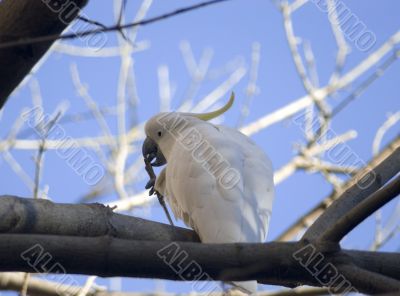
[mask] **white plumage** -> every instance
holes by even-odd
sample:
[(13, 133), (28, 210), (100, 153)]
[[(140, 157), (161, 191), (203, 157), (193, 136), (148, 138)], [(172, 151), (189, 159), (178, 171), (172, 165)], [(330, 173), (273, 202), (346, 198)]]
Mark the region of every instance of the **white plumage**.
[[(146, 125), (146, 133), (157, 145), (166, 159), (167, 165), (157, 178), (155, 189), (165, 196), (176, 218), (182, 219), (184, 223), (195, 230), (199, 235), (202, 242), (207, 243), (264, 242), (268, 231), (274, 196), (273, 171), (271, 162), (262, 150), (253, 143), (249, 138), (238, 131), (228, 127), (213, 124), (184, 113), (178, 114), (182, 122), (174, 126), (162, 124), (163, 118), (167, 118), (168, 114), (155, 115)], [(238, 174), (238, 180), (232, 188), (227, 188), (226, 183), (221, 181), (221, 170), (213, 173), (217, 161), (221, 161), (221, 157), (227, 162), (231, 171)], [(234, 285), (251, 293), (256, 292), (256, 281), (234, 283)], [(190, 145), (190, 133), (202, 136), (198, 146)], [(199, 158), (201, 151), (205, 152), (204, 156)]]

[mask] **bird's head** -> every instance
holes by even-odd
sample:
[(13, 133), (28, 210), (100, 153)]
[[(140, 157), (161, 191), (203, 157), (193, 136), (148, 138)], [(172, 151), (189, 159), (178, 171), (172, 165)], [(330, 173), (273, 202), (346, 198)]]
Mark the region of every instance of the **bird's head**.
[(142, 147), (143, 158), (153, 166), (160, 166), (166, 164), (169, 153), (170, 150), (178, 138), (180, 133), (191, 119), (207, 121), (217, 117), (227, 111), (232, 105), (234, 101), (234, 93), (232, 93), (230, 98), (226, 105), (216, 111), (200, 114), (192, 113), (170, 112), (159, 113), (146, 122), (145, 129), (146, 138)]

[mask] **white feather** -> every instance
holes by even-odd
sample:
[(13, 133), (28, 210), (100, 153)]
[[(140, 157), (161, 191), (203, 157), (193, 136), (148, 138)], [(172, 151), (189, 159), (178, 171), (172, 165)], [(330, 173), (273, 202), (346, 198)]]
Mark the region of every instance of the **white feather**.
[[(233, 188), (227, 188), (222, 184), (218, 174), (213, 174), (204, 167), (205, 161), (198, 161), (193, 156), (194, 150), (186, 149), (180, 139), (176, 139), (167, 156), (167, 167), (161, 173), (157, 180), (156, 189), (164, 194), (176, 218), (183, 220), (185, 224), (194, 229), (204, 243), (264, 242), (268, 231), (274, 196), (273, 171), (272, 165), (265, 153), (246, 136), (231, 128), (223, 126), (218, 126), (193, 118), (188, 118), (189, 124), (186, 129), (195, 128), (206, 141), (203, 148), (209, 145), (226, 160), (230, 168), (236, 170), (241, 178)], [(254, 293), (256, 289), (256, 281), (234, 283), (239, 287)], [(163, 143), (159, 143), (161, 148)]]

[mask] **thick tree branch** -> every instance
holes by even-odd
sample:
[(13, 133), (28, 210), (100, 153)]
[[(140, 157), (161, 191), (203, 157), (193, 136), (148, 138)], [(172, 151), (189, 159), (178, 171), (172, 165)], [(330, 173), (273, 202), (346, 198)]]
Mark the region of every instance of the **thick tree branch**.
[[(345, 184), (340, 192), (334, 192), (300, 218), (279, 236), (276, 240), (281, 241), (287, 241), (292, 239), (301, 230), (308, 227), (313, 224), (308, 231), (307, 235), (310, 239), (315, 238), (337, 220), (345, 211), (343, 208), (345, 205), (341, 203), (341, 209), (340, 213), (336, 213), (334, 209), (327, 210), (325, 215), (331, 216), (325, 220), (321, 220), (315, 223), (314, 222), (333, 202), (346, 196), (350, 198), (353, 196), (359, 196), (359, 200), (367, 197), (391, 179), (396, 173), (400, 171), (400, 137), (397, 137), (378, 155), (371, 160), (366, 167), (362, 168), (354, 177)], [(365, 190), (359, 186), (359, 180), (363, 180), (363, 177), (369, 175), (371, 171), (375, 172), (380, 178), (380, 185), (378, 178)], [(349, 210), (354, 203), (349, 205), (345, 204)], [(340, 208), (337, 204), (335, 207)]]
[(335, 223), (324, 232), (319, 239), (322, 241), (339, 242), (346, 235), (369, 216), (391, 200), (396, 197), (400, 194), (400, 175), (396, 178), (390, 182), (390, 184), (372, 194), (371, 196), (364, 200), (353, 208)]
[[(346, 254), (351, 256), (351, 262), (356, 266), (362, 269), (370, 271), (376, 273), (381, 274), (385, 276), (394, 278), (400, 281), (399, 267), (400, 261), (400, 257), (398, 253), (376, 252), (372, 253), (375, 255), (371, 256), (371, 252), (365, 251), (345, 251), (345, 255)], [(349, 261), (344, 260), (344, 263), (348, 263)], [(392, 262), (390, 261), (395, 260)]]
[[(13, 271), (36, 272), (44, 267), (50, 268), (56, 263), (61, 264), (67, 273), (78, 274), (88, 274), (108, 277), (113, 276), (121, 276), (183, 280), (157, 253), (164, 249), (166, 258), (171, 260), (175, 250), (188, 254), (186, 260), (183, 255), (175, 263), (174, 268), (182, 268), (192, 260), (196, 261), (206, 273), (215, 280), (241, 279), (241, 275), (229, 276), (228, 272), (240, 268), (247, 269), (251, 266), (259, 264), (261, 259), (265, 264), (265, 271), (249, 277), (267, 280), (269, 276), (271, 282), (277, 282), (276, 275), (283, 271), (287, 272), (288, 266), (293, 260), (291, 254), (296, 251), (295, 243), (245, 244), (207, 244), (175, 242), (147, 241), (124, 240), (109, 236), (93, 237), (79, 237), (46, 235), (0, 234), (1, 243), (0, 248), (0, 271)], [(295, 269), (299, 275), (304, 274), (307, 281), (313, 282), (312, 277), (307, 274), (300, 265), (294, 263)], [(44, 265), (38, 259), (46, 253), (51, 254), (54, 262)], [(288, 276), (285, 280), (289, 280)]]
[(187, 229), (174, 227), (166, 224), (156, 223), (143, 219), (130, 216), (113, 213), (112, 209), (100, 204), (61, 204), (53, 203), (47, 200), (40, 199), (36, 200), (11, 196), (0, 196), (0, 233), (41, 234), (67, 236), (87, 236), (91, 237), (109, 235), (120, 238), (139, 240), (178, 241), (187, 241), (198, 242), (200, 238), (192, 231)]
[[(0, 234), (0, 271), (12, 271), (86, 274), (110, 277), (115, 276), (157, 278), (176, 280), (186, 280), (183, 271), (194, 261), (199, 267), (197, 275), (206, 274), (215, 280), (239, 280), (256, 279), (263, 283), (292, 287), (304, 284), (318, 286), (322, 285), (311, 273), (295, 260), (293, 254), (301, 249), (301, 245), (294, 243), (238, 244), (204, 244), (183, 242), (175, 243), (155, 241), (136, 241), (113, 238), (109, 236), (95, 237), (80, 237), (45, 235)], [(344, 262), (352, 264), (352, 258), (357, 258), (357, 253), (347, 252), (332, 254), (326, 253), (326, 260), (335, 265), (339, 265)], [(393, 279), (400, 276), (399, 254), (386, 254), (389, 259), (378, 263), (383, 271), (387, 263), (395, 270), (396, 274), (392, 274)], [(368, 252), (370, 257), (375, 256), (374, 252)], [(388, 292), (393, 291), (386, 289), (379, 292)], [(361, 287), (360, 291), (369, 293)], [(173, 266), (177, 272), (170, 267)]]
[(374, 294), (381, 293), (386, 290), (387, 292), (396, 291), (400, 292), (400, 281), (390, 278), (380, 274), (361, 269), (355, 266), (349, 265), (345, 265), (340, 267), (340, 271), (360, 292), (365, 291), (369, 291), (370, 294)]
[(326, 210), (310, 227), (302, 237), (309, 240), (315, 240), (327, 229), (333, 225), (344, 215), (370, 195), (380, 188), (400, 171), (400, 145), (399, 145), (390, 151), (389, 148), (379, 155), (387, 155), (382, 161), (371, 167), (368, 166), (363, 169), (360, 174), (357, 174), (353, 180), (351, 187), (347, 189), (344, 193), (329, 206)]
[[(100, 204), (58, 204), (47, 200), (39, 199), (36, 200), (11, 196), (2, 196), (0, 200), (0, 233), (17, 234), (42, 234), (58, 236), (98, 237), (105, 236), (134, 240), (161, 241), (165, 242), (176, 241), (199, 242), (198, 236), (191, 230), (129, 216), (113, 213), (111, 209)], [(370, 252), (355, 251), (351, 251), (350, 256), (356, 261), (356, 265), (364, 267), (363, 262), (367, 262), (366, 266), (372, 271), (381, 272), (382, 266), (382, 262), (394, 262), (395, 257), (390, 253), (374, 253), (373, 257), (369, 256)], [(397, 269), (390, 270), (391, 264), (388, 264), (384, 270), (388, 270), (389, 274), (394, 274)]]
[[(47, 1), (35, 0), (4, 0), (0, 2), (0, 44), (12, 42), (49, 34), (58, 36), (76, 16), (80, 9), (68, 10), (69, 14), (67, 17), (59, 12), (54, 12), (44, 3)], [(50, 47), (55, 40), (48, 40), (44, 42), (32, 44), (19, 45), (12, 48), (4, 48), (0, 49), (0, 109), (2, 108), (8, 97)], [(81, 8), (86, 5), (87, 0), (71, 0), (71, 5), (74, 3), (76, 8)]]
[[(57, 204), (44, 200), (23, 199), (15, 197), (2, 197), (0, 201), (0, 245), (0, 271), (47, 272), (51, 273), (60, 272), (56, 267), (61, 268), (62, 272), (103, 276), (123, 276), (187, 280), (182, 274), (174, 271), (170, 266), (184, 270), (192, 260), (198, 264), (202, 273), (206, 273), (215, 280), (237, 280), (256, 279), (263, 283), (292, 287), (300, 285), (322, 286), (320, 282), (295, 258), (295, 254), (306, 247), (303, 241), (299, 243), (235, 244), (198, 244), (198, 239), (193, 231), (181, 228), (175, 228), (168, 225), (112, 213), (111, 209), (97, 204), (89, 205), (79, 205)], [(329, 244), (313, 244), (314, 251), (323, 255), (325, 264), (330, 263), (337, 266), (352, 264), (363, 270), (400, 280), (400, 255), (395, 253), (351, 251), (330, 248)], [(187, 259), (178, 256), (179, 260), (172, 260), (173, 255), (187, 254)], [(181, 240), (186, 242), (171, 242)]]

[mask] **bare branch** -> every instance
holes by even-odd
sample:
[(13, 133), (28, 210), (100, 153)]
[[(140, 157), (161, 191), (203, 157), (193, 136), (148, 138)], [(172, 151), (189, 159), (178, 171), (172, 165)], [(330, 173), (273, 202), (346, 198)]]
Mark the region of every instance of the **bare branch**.
[[(319, 98), (323, 98), (348, 86), (370, 69), (377, 64), (400, 43), (400, 31), (392, 35), (383, 45), (353, 68), (338, 79), (334, 85), (329, 85), (320, 88), (314, 91), (314, 95)], [(241, 128), (242, 132), (247, 135), (252, 135), (274, 124), (290, 117), (313, 104), (313, 101), (310, 95), (306, 95), (275, 111), (265, 115), (251, 123), (248, 124)]]
[[(193, 260), (201, 267), (201, 271), (215, 280), (257, 280), (262, 283), (292, 287), (300, 285), (310, 285), (321, 286), (320, 282), (293, 258), (293, 254), (300, 249), (299, 245), (292, 243), (242, 244), (204, 244), (183, 242), (175, 243), (160, 241), (139, 241), (119, 239), (110, 236), (90, 237), (82, 237), (43, 235), (11, 234), (0, 234), (1, 243), (0, 248), (0, 271), (20, 271), (31, 272), (35, 271), (34, 261), (40, 254), (39, 250), (50, 253), (55, 262), (59, 264), (69, 273), (97, 275), (105, 277), (120, 276), (169, 279), (174, 280), (186, 280), (183, 276), (173, 270), (167, 263), (171, 261), (175, 252), (183, 252), (188, 255), (180, 265), (183, 269)], [(400, 273), (399, 267), (400, 255), (394, 253), (385, 255), (389, 259), (383, 260), (374, 252), (364, 252), (363, 256), (367, 258), (371, 266), (377, 265), (385, 272), (388, 267), (398, 273), (390, 274), (393, 278), (398, 278)], [(334, 262), (340, 262), (345, 257), (349, 264), (360, 260), (356, 253), (344, 251), (337, 253), (326, 253), (327, 260)], [(355, 286), (361, 292), (369, 293), (371, 289)], [(380, 292), (391, 292), (390, 287), (387, 287)], [(242, 271), (252, 271), (246, 273)]]
[[(60, 296), (60, 291), (79, 291), (81, 287), (54, 282), (41, 279), (35, 277), (31, 277), (28, 287), (27, 291), (28, 295), (33, 296)], [(0, 290), (20, 291), (23, 284), (24, 278), (24, 273), (18, 273), (7, 272), (3, 273), (0, 273)], [(86, 296), (94, 296), (98, 294), (95, 293), (91, 293)], [(95, 292), (99, 292), (97, 289)]]
[(120, 31), (124, 29), (147, 25), (153, 23), (173, 17), (191, 11), (211, 5), (227, 1), (230, 0), (210, 0), (212, 1), (207, 1), (190, 6), (178, 9), (174, 11), (150, 18), (137, 22), (126, 24), (118, 24), (104, 28), (95, 29), (76, 33), (70, 33), (62, 35), (54, 34), (47, 34), (32, 38), (26, 38), (3, 42), (0, 45), (0, 49), (7, 49), (18, 46), (28, 45), (52, 41), (57, 40), (62, 40), (73, 39), (90, 35), (99, 34), (97, 33), (105, 32)]
[(400, 292), (400, 281), (394, 279), (377, 273), (361, 269), (355, 266), (350, 265), (346, 265), (348, 264), (339, 267), (340, 272), (359, 290), (370, 290), (369, 294), (374, 294), (381, 293), (386, 290), (386, 292), (396, 291)]
[[(81, 287), (77, 286), (65, 285), (61, 283), (32, 277), (28, 289), (29, 296), (60, 296), (60, 291), (80, 291)], [(216, 292), (195, 293), (191, 292), (187, 294), (182, 293), (154, 292), (116, 292), (106, 291), (105, 288), (97, 286), (92, 288), (85, 296), (224, 296), (224, 293)], [(257, 296), (300, 296), (302, 295), (309, 296), (328, 295), (329, 293), (327, 288), (300, 287), (295, 289), (287, 289), (276, 292), (258, 292)], [(23, 281), (24, 274), (17, 272), (5, 272), (0, 274), (0, 290), (19, 291)]]
[[(375, 165), (367, 166), (362, 170), (352, 179), (351, 184), (329, 207), (313, 224), (304, 234), (304, 238), (310, 240), (314, 240), (319, 238), (321, 234), (351, 209), (377, 190), (381, 187), (400, 171), (400, 145), (396, 147), (389, 147), (386, 151), (386, 153), (379, 154), (381, 161)], [(400, 138), (396, 142), (400, 142)]]
[[(400, 138), (397, 138), (389, 144), (382, 152), (369, 162), (367, 166), (359, 171), (354, 177), (345, 184), (339, 192), (334, 192), (324, 199), (317, 205), (301, 217), (291, 226), (280, 235), (277, 239), (279, 241), (286, 241), (291, 239), (300, 231), (305, 228), (310, 226), (325, 210), (330, 204), (351, 189), (353, 194), (358, 194), (363, 191), (357, 185), (358, 180), (361, 180), (364, 175), (371, 170), (376, 172), (379, 176), (379, 172), (376, 171), (377, 167), (385, 161), (389, 166), (397, 164), (395, 162), (390, 164), (390, 160), (395, 160), (400, 154)], [(391, 177), (382, 178), (385, 175), (381, 175), (382, 180), (385, 184)], [(388, 175), (392, 175), (398, 172), (395, 167), (393, 173)], [(363, 196), (368, 196), (368, 193), (364, 193)], [(400, 164), (398, 160), (397, 165)], [(375, 191), (371, 189), (372, 192)]]
[[(42, 1), (6, 0), (0, 1), (0, 44), (14, 43), (15, 47), (0, 47), (0, 110), (5, 103), (8, 97), (50, 47), (54, 41), (75, 17), (79, 10), (73, 10), (68, 19), (61, 19), (58, 13), (53, 11)], [(47, 34), (54, 36), (56, 38), (45, 40), (40, 43), (33, 44), (29, 41), (21, 45), (21, 40), (33, 39)], [(71, 3), (80, 9), (86, 5), (87, 0), (73, 0)]]
[(390, 115), (389, 117), (382, 125), (378, 130), (373, 141), (372, 149), (373, 155), (377, 155), (379, 152), (382, 140), (387, 131), (398, 122), (400, 121), (400, 111), (399, 111), (394, 114)]
[(324, 232), (319, 239), (323, 241), (338, 242), (347, 234), (358, 225), (368, 217), (374, 212), (389, 202), (400, 194), (400, 175), (388, 185), (375, 192), (370, 196), (354, 207), (350, 210), (342, 217)]
[[(303, 243), (231, 244), (202, 244), (189, 242), (199, 240), (193, 231), (132, 217), (115, 214), (108, 208), (100, 205), (78, 205), (54, 204), (46, 200), (32, 200), (13, 197), (1, 197), (0, 202), (1, 219), (0, 232), (10, 234), (0, 234), (0, 271), (11, 271), (38, 272), (37, 267), (25, 261), (47, 251), (68, 273), (72, 273), (105, 276), (130, 276), (185, 280), (168, 265), (159, 251), (173, 248), (166, 254), (173, 254), (177, 251), (188, 253), (187, 262), (194, 260), (201, 266), (202, 270), (215, 280), (239, 280), (256, 279), (263, 283), (281, 285), (292, 287), (302, 284), (307, 285), (321, 286), (320, 282), (305, 268), (295, 260), (294, 254), (305, 247)], [(324, 244), (315, 244), (316, 249), (323, 252), (327, 261), (339, 265), (343, 260), (360, 268), (395, 279), (400, 279), (400, 254), (374, 252), (341, 250), (334, 252)], [(21, 256), (22, 252), (39, 248), (41, 252), (34, 252), (27, 256)], [(369, 292), (363, 287), (360, 291)], [(381, 292), (391, 292), (386, 289)]]
[(40, 199), (36, 200), (20, 198), (11, 196), (1, 196), (0, 199), (0, 232), (15, 233), (48, 234), (66, 236), (70, 235), (81, 236), (103, 236), (109, 234), (119, 238), (169, 241), (173, 240), (178, 241), (200, 241), (194, 232), (186, 229), (173, 227), (166, 224), (156, 223), (142, 219), (113, 213), (112, 209), (99, 204), (87, 204), (83, 205), (65, 204), (57, 204), (47, 200)]

